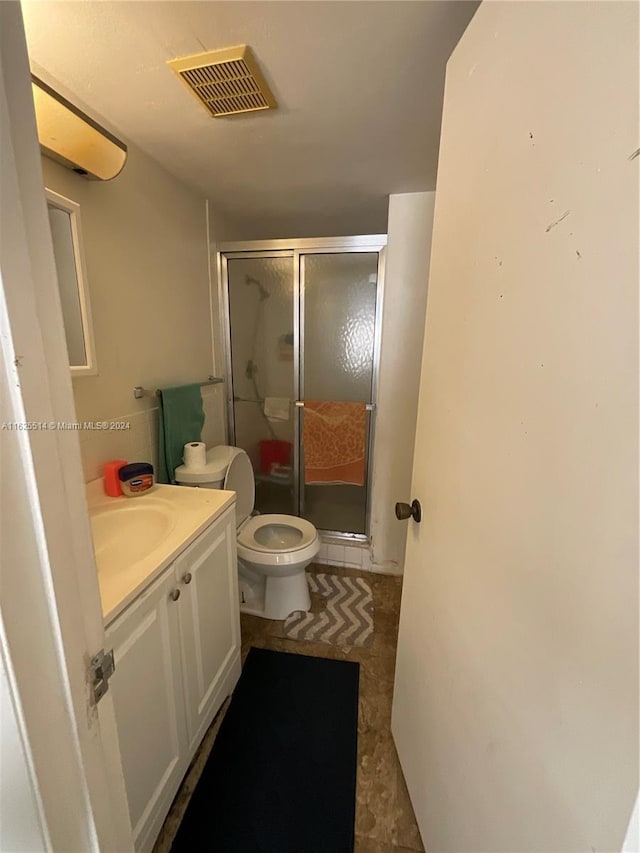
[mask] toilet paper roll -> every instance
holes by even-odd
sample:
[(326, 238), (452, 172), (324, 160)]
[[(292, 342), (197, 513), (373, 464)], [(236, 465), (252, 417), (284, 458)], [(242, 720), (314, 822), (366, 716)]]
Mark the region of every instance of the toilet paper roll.
[(202, 442), (191, 442), (184, 445), (183, 458), (186, 468), (191, 469), (203, 467), (206, 463), (206, 445)]

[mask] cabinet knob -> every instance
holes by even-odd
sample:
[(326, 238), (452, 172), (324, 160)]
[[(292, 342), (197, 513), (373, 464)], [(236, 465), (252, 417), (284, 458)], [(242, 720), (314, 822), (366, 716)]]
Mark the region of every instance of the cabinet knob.
[(192, 578), (192, 574), (188, 572), (183, 576), (183, 582), (188, 585), (191, 582)]
[(181, 593), (180, 589), (176, 589), (171, 592), (170, 596), (171, 600), (175, 602), (176, 601), (180, 598)]

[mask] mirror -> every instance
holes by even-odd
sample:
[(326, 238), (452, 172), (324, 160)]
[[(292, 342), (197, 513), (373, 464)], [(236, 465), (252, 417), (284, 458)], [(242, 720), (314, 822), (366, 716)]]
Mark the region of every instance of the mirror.
[(75, 375), (93, 375), (97, 374), (88, 288), (83, 255), (79, 204), (46, 188), (47, 207), (55, 260), (71, 373)]

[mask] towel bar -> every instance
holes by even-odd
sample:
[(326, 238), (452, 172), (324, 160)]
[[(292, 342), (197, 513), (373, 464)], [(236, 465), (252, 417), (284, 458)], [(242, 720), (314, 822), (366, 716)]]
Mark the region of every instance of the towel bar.
[[(135, 386), (133, 390), (134, 398), (139, 399), (145, 396), (159, 396), (161, 392), (159, 388), (154, 391), (146, 389), (141, 386)], [(209, 376), (208, 380), (199, 383), (201, 387), (219, 384), (225, 382), (224, 378)]]

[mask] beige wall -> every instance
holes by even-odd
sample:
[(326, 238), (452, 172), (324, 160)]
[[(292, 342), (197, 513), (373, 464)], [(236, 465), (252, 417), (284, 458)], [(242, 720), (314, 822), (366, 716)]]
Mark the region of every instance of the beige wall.
[(423, 523), (409, 526), (392, 727), (427, 851), (555, 852), (620, 850), (638, 787), (638, 166), (638, 4), (485, 2), (480, 7), (448, 64), (430, 274), (425, 351), (418, 420), (414, 488), (424, 505)]
[(397, 501), (410, 502), (413, 455), (425, 318), (435, 192), (391, 194), (389, 202), (388, 231), (378, 399), (376, 422), (373, 477), (371, 532), (371, 563), (374, 570), (396, 574), (403, 571), (407, 523), (396, 520), (394, 509)]
[[(44, 185), (80, 204), (99, 375), (73, 379), (78, 421), (129, 421), (130, 429), (120, 432), (81, 431), (80, 436), (86, 480), (100, 476), (102, 462), (115, 457), (157, 462), (157, 411), (155, 398), (133, 399), (133, 386), (148, 388), (203, 380), (222, 367), (213, 364), (209, 296), (208, 238), (205, 199), (176, 180), (135, 147), (131, 147), (127, 164), (119, 177), (107, 183), (88, 181), (43, 157)], [(222, 386), (203, 389), (206, 419), (203, 439), (210, 443), (223, 441)]]

